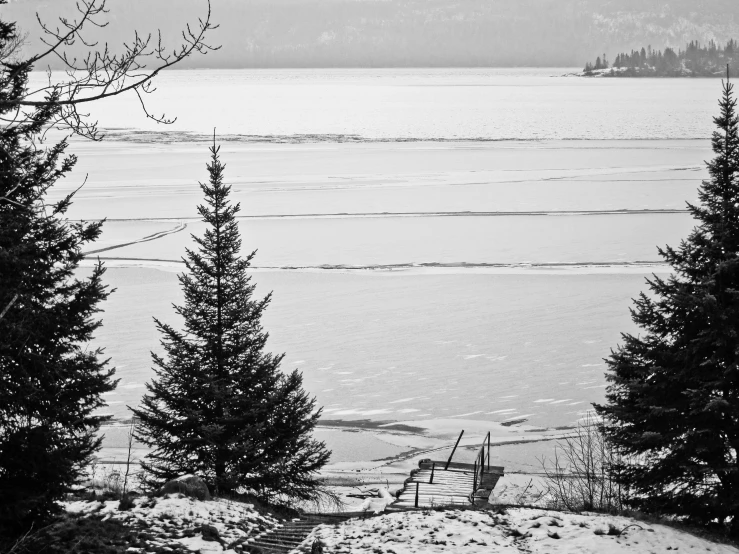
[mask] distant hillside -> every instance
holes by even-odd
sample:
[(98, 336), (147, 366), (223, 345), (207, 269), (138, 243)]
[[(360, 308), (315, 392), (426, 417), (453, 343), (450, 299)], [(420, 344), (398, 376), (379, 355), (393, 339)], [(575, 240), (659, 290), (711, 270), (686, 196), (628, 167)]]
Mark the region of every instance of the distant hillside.
[[(596, 53), (629, 51), (649, 44), (656, 49), (681, 46), (694, 39), (706, 43), (712, 39), (722, 44), (739, 35), (739, 2), (733, 0), (355, 0), (212, 0), (215, 19), (222, 27), (212, 36), (224, 49), (204, 58), (194, 58), (188, 62), (193, 67), (430, 66), (580, 66)], [(151, 30), (160, 26), (169, 40), (186, 19), (202, 14), (205, 0), (107, 0), (113, 21), (104, 38), (113, 44), (130, 37), (132, 29)], [(17, 21), (35, 37), (38, 33), (34, 12), (39, 11), (47, 19), (72, 7), (72, 0), (16, 0), (0, 9), (3, 18)]]

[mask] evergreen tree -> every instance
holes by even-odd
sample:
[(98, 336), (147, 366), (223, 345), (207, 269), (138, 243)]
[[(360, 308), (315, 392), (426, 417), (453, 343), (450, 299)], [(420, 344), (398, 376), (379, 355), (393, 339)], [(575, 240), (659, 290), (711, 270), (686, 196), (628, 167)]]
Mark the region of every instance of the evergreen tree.
[(200, 185), (207, 201), (197, 209), (208, 227), (203, 237), (193, 237), (198, 249), (186, 251), (186, 272), (178, 277), (184, 291), (184, 305), (174, 307), (184, 321), (184, 331), (155, 320), (166, 356), (153, 355), (156, 377), (149, 385), (141, 408), (133, 411), (140, 420), (139, 440), (154, 448), (144, 465), (151, 486), (185, 473), (202, 476), (216, 494), (229, 493), (243, 487), (269, 499), (277, 495), (303, 499), (315, 498), (318, 483), (314, 474), (328, 461), (329, 453), (323, 444), (310, 437), (321, 413), (302, 388), (302, 376), (296, 371), (286, 376), (278, 370), (284, 355), (275, 356), (264, 351), (268, 335), (263, 329), (260, 321), (272, 295), (259, 300), (253, 298), (255, 286), (247, 272), (255, 252), (244, 258), (239, 257), (241, 241), (235, 217), (240, 208), (227, 200), (231, 187), (223, 183), (224, 166), (219, 161), (219, 146), (210, 148), (209, 183)]
[[(0, 60), (0, 116), (4, 121), (0, 133), (0, 536), (20, 531), (58, 511), (57, 502), (76, 484), (86, 463), (101, 444), (95, 434), (104, 418), (93, 415), (104, 403), (100, 395), (115, 388), (112, 369), (107, 368), (99, 350), (88, 350), (85, 346), (101, 323), (93, 318), (109, 292), (102, 282), (103, 268), (99, 263), (87, 278), (78, 279), (75, 273), (83, 257), (82, 248), (100, 236), (102, 222), (70, 223), (65, 217), (72, 196), (52, 205), (45, 202), (47, 191), (74, 168), (75, 156), (64, 157), (65, 141), (43, 150), (37, 144), (39, 136), (60, 111), (52, 102), (37, 107), (25, 118), (17, 118), (15, 102), (26, 93), (31, 65), (6, 58)], [(16, 25), (0, 21), (0, 51), (5, 55), (18, 41)]]
[[(168, 121), (148, 114), (143, 98), (158, 73), (195, 53), (214, 49), (203, 41), (213, 27), (209, 13), (182, 33), (182, 44), (164, 56), (161, 43), (138, 36), (120, 47), (95, 50), (95, 41), (85, 36), (89, 30), (105, 27), (105, 0), (91, 0), (70, 5), (71, 15), (41, 26), (37, 52), (25, 55), (24, 36), (13, 23), (0, 20), (0, 267), (0, 552), (11, 535), (39, 524), (59, 508), (57, 502), (78, 481), (84, 466), (101, 444), (95, 435), (105, 418), (93, 415), (104, 404), (101, 395), (114, 389), (113, 373), (98, 350), (89, 351), (85, 346), (101, 323), (95, 319), (99, 304), (110, 294), (102, 282), (104, 268), (98, 264), (86, 279), (78, 277), (83, 248), (100, 236), (102, 222), (71, 223), (65, 217), (73, 194), (55, 204), (46, 203), (48, 189), (72, 170), (77, 158), (64, 155), (67, 141), (43, 149), (41, 140), (51, 128), (90, 138), (101, 139), (96, 125), (77, 107), (130, 92), (137, 93), (147, 116), (157, 121)], [(50, 78), (30, 88), (29, 74), (35, 66), (45, 67), (52, 59), (68, 71), (60, 81)]]
[(630, 457), (618, 470), (619, 478), (634, 491), (634, 504), (643, 509), (682, 515), (698, 521), (731, 521), (733, 533), (739, 532), (739, 330), (739, 130), (734, 93), (727, 74), (712, 142), (715, 158), (707, 164), (711, 178), (703, 182), (699, 190), (700, 204), (687, 206), (699, 224), (677, 248), (659, 249), (660, 255), (673, 267), (673, 273), (667, 280), (656, 277), (647, 281), (652, 294), (640, 294), (632, 311), (632, 319), (645, 333), (639, 336), (623, 335), (623, 343), (609, 357), (607, 404), (595, 408), (606, 419), (605, 431), (611, 444)]

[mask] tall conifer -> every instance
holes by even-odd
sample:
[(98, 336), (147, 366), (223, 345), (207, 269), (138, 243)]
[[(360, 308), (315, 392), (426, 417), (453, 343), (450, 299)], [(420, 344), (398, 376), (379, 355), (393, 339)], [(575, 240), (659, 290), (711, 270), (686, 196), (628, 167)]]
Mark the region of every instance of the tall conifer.
[(140, 420), (139, 439), (154, 449), (144, 464), (151, 486), (185, 473), (196, 474), (204, 478), (215, 493), (228, 493), (243, 487), (268, 498), (280, 495), (303, 499), (314, 499), (317, 485), (316, 472), (327, 462), (329, 454), (323, 443), (312, 439), (311, 434), (321, 413), (302, 388), (302, 376), (296, 371), (284, 376), (279, 369), (283, 356), (264, 352), (268, 334), (263, 330), (260, 319), (271, 299), (271, 293), (261, 300), (253, 298), (255, 286), (247, 272), (255, 252), (243, 258), (239, 256), (241, 240), (235, 217), (241, 207), (228, 202), (230, 187), (223, 182), (224, 168), (219, 159), (219, 147), (210, 147), (209, 184), (200, 184), (206, 202), (197, 209), (208, 227), (203, 237), (193, 237), (198, 250), (186, 250), (186, 272), (178, 276), (184, 292), (184, 305), (174, 308), (184, 321), (184, 331), (155, 319), (165, 353), (164, 357), (153, 354), (156, 377), (149, 385), (140, 409), (133, 411)]
[(605, 430), (611, 443), (630, 457), (619, 469), (620, 479), (634, 491), (634, 503), (644, 509), (688, 516), (698, 521), (732, 521), (733, 532), (739, 531), (739, 304), (739, 124), (736, 111), (737, 103), (727, 73), (712, 142), (715, 158), (707, 163), (710, 179), (703, 182), (699, 190), (700, 204), (687, 206), (699, 224), (677, 248), (659, 249), (660, 255), (673, 267), (673, 274), (665, 280), (655, 276), (648, 283), (651, 295), (640, 293), (631, 316), (644, 333), (637, 336), (623, 335), (623, 343), (609, 357), (607, 404), (595, 408), (606, 420)]
[[(42, 150), (37, 139), (58, 113), (59, 107), (45, 104), (31, 111), (28, 118), (19, 122), (14, 104), (26, 91), (30, 64), (0, 59), (0, 183), (0, 537), (28, 528), (60, 509), (56, 502), (77, 483), (87, 462), (101, 444), (95, 433), (106, 418), (93, 415), (105, 403), (100, 396), (116, 386), (99, 350), (89, 350), (86, 344), (100, 324), (95, 318), (100, 303), (110, 294), (102, 282), (104, 268), (99, 264), (83, 279), (76, 272), (83, 257), (82, 249), (100, 235), (102, 222), (71, 222), (64, 216), (72, 201), (70, 196), (55, 204), (46, 203), (48, 189), (71, 171), (77, 159), (73, 156), (64, 157), (66, 141)], [(0, 21), (0, 52), (19, 38), (14, 24)]]

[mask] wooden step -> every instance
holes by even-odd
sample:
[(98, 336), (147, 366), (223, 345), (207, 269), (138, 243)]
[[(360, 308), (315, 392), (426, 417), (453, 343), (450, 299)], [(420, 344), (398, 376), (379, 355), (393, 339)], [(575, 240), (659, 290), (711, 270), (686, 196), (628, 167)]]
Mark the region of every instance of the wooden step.
[(472, 483), (464, 487), (452, 486), (447, 486), (435, 484), (421, 483), (412, 483), (403, 490), (415, 494), (416, 490), (420, 493), (427, 491), (458, 491), (462, 493), (467, 494), (473, 491)]
[[(434, 465), (437, 472), (438, 471), (457, 471), (474, 472), (475, 468), (475, 464), (471, 464), (458, 462), (451, 462), (449, 465), (447, 470), (443, 470), (447, 461), (421, 460), (418, 465), (420, 469), (430, 470)], [(500, 466), (485, 466), (485, 472), (504, 474), (504, 467)]]

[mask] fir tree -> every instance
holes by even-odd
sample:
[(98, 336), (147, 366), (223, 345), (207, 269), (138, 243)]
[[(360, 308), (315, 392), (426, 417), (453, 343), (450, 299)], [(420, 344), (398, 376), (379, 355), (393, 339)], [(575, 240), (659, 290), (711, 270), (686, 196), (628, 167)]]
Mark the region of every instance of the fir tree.
[(623, 343), (609, 357), (607, 404), (595, 408), (605, 418), (607, 438), (629, 460), (618, 468), (619, 478), (634, 491), (634, 504), (642, 509), (682, 515), (698, 521), (731, 521), (733, 533), (739, 531), (739, 310), (739, 133), (733, 85), (728, 82), (728, 70), (712, 142), (715, 158), (707, 164), (711, 178), (700, 185), (698, 206), (687, 205), (699, 224), (677, 248), (659, 249), (660, 254), (674, 271), (667, 280), (656, 277), (647, 281), (652, 294), (640, 294), (632, 311), (632, 319), (645, 333), (639, 336), (623, 335)]
[(302, 376), (296, 371), (286, 376), (278, 370), (284, 355), (272, 355), (264, 351), (268, 335), (263, 329), (260, 320), (270, 301), (271, 294), (260, 300), (254, 298), (255, 286), (247, 272), (255, 251), (244, 258), (239, 256), (241, 241), (236, 218), (240, 208), (227, 200), (231, 187), (223, 183), (224, 166), (219, 161), (219, 148), (215, 144), (210, 148), (209, 184), (200, 184), (206, 202), (197, 209), (208, 227), (203, 237), (193, 237), (198, 250), (186, 250), (186, 271), (178, 277), (184, 292), (184, 305), (174, 307), (184, 321), (183, 332), (155, 319), (156, 325), (162, 335), (163, 357), (153, 354), (156, 377), (149, 385), (140, 409), (133, 411), (140, 420), (138, 439), (153, 448), (144, 465), (151, 486), (185, 473), (202, 476), (216, 494), (229, 493), (243, 487), (269, 499), (277, 495), (303, 499), (315, 499), (317, 487), (316, 472), (328, 461), (329, 453), (323, 444), (310, 437), (321, 413), (302, 388)]
[[(102, 282), (103, 268), (99, 263), (87, 278), (79, 279), (74, 275), (83, 257), (82, 248), (99, 237), (102, 222), (70, 223), (65, 217), (72, 196), (52, 205), (45, 202), (47, 191), (74, 168), (75, 156), (64, 157), (65, 141), (43, 150), (37, 145), (38, 137), (60, 111), (52, 102), (35, 108), (27, 117), (14, 120), (14, 102), (26, 92), (30, 64), (4, 58), (0, 67), (0, 116), (5, 122), (0, 129), (0, 536), (20, 531), (58, 511), (57, 503), (78, 481), (84, 467), (101, 443), (95, 434), (104, 418), (93, 415), (104, 403), (100, 395), (113, 389), (112, 372), (98, 350), (88, 350), (85, 346), (101, 323), (94, 318), (100, 304), (109, 294)], [(0, 51), (6, 54), (19, 38), (14, 24), (0, 22)]]

